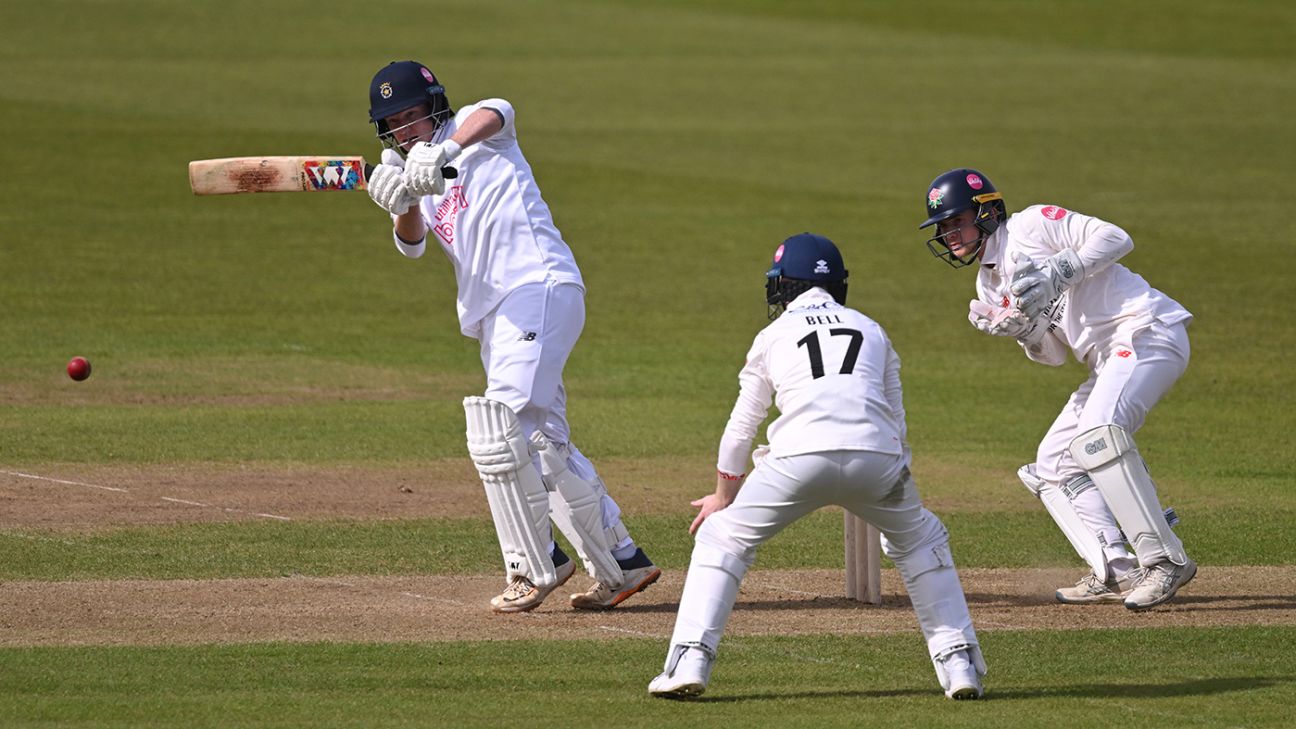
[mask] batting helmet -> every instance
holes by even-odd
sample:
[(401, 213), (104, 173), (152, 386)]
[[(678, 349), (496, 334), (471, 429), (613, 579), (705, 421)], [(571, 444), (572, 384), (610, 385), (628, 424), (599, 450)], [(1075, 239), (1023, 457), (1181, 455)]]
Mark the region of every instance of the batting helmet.
[(1006, 209), (1002, 197), (990, 180), (974, 169), (960, 168), (943, 173), (931, 182), (926, 200), (926, 213), (930, 216), (920, 225), (920, 229), (942, 222), (966, 210), (976, 209), (974, 221), (980, 233), (972, 253), (963, 257), (956, 256), (944, 239), (948, 233), (935, 235), (926, 242), (931, 253), (957, 268), (972, 263), (980, 252), (986, 238), (993, 234), (1006, 217)]
[(427, 67), (415, 61), (392, 62), (377, 72), (371, 82), (369, 94), (370, 103), (369, 116), (377, 131), (377, 135), (384, 145), (402, 152), (385, 120), (389, 116), (423, 104), (427, 105), (429, 114), (416, 121), (431, 119), (437, 131), (454, 115), (445, 93), (445, 89)]
[(824, 288), (838, 303), (844, 305), (846, 296), (848, 273), (837, 245), (825, 237), (807, 232), (787, 238), (775, 251), (772, 266), (766, 273), (766, 296), (770, 319), (776, 318), (790, 302), (812, 287)]

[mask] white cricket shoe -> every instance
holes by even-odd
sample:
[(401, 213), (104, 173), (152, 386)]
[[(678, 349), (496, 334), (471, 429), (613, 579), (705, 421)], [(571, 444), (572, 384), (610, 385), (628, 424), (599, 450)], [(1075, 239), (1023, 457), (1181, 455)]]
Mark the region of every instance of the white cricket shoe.
[(1143, 572), (1143, 578), (1125, 598), (1124, 604), (1127, 609), (1138, 611), (1146, 610), (1166, 602), (1174, 597), (1178, 590), (1193, 579), (1197, 571), (1197, 565), (1192, 559), (1186, 559), (1186, 563), (1181, 566), (1166, 560), (1147, 567)]
[[(501, 594), (491, 599), (491, 610), (497, 613), (509, 613), (526, 612), (537, 608), (553, 590), (567, 582), (575, 572), (575, 562), (568, 557), (560, 564), (555, 564), (556, 582), (547, 588), (538, 587), (527, 577), (515, 577)], [(555, 550), (557, 556), (567, 557), (559, 550)]]
[(1129, 594), (1141, 575), (1141, 570), (1136, 569), (1128, 572), (1119, 578), (1110, 579), (1104, 583), (1093, 573), (1088, 574), (1073, 586), (1058, 589), (1054, 595), (1059, 603), (1072, 604), (1120, 603)]
[(714, 654), (700, 643), (672, 645), (665, 670), (650, 682), (648, 689), (651, 695), (662, 698), (687, 699), (699, 696), (705, 692), (714, 662)]
[(976, 647), (970, 646), (964, 649), (955, 651), (939, 658), (935, 662), (939, 679), (947, 697), (954, 700), (975, 700), (981, 698), (984, 694), (981, 677), (984, 673), (983, 663), (978, 667), (976, 658), (970, 655), (970, 651), (980, 651)]
[(636, 549), (635, 553), (629, 558), (617, 561), (623, 572), (623, 583), (616, 586), (610, 586), (598, 581), (594, 582), (586, 592), (571, 594), (570, 601), (573, 608), (589, 610), (609, 610), (634, 594), (642, 591), (659, 579), (662, 573), (651, 561), (641, 549)]

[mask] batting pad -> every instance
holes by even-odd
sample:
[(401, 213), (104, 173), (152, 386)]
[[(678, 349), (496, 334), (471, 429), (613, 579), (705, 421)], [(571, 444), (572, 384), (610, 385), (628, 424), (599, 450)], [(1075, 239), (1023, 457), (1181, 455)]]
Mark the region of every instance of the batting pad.
[(1090, 430), (1076, 437), (1070, 444), (1070, 451), (1076, 462), (1087, 471), (1105, 499), (1134, 550), (1140, 564), (1145, 567), (1167, 560), (1177, 565), (1186, 565), (1187, 559), (1182, 543), (1172, 530), (1160, 505), (1154, 484), (1130, 434), (1118, 425), (1108, 424)]
[(587, 571), (594, 579), (611, 588), (619, 587), (624, 581), (624, 574), (611, 552), (611, 546), (603, 524), (602, 489), (571, 472), (562, 448), (537, 431), (530, 438), (540, 457), (542, 481), (549, 492), (548, 497), (553, 521), (576, 549)]
[(1051, 486), (1037, 475), (1033, 464), (1027, 464), (1018, 469), (1017, 475), (1022, 482), (1043, 504), (1077, 553), (1091, 568), (1100, 581), (1104, 583), (1111, 577), (1101, 541), (1085, 524), (1076, 511), (1070, 499), (1058, 488)]
[(512, 410), (501, 402), (479, 397), (469, 397), (464, 400), (467, 428), (467, 447), (482, 480), (505, 562), (507, 578), (526, 577), (539, 587), (552, 587), (557, 579), (549, 548), (549, 499), (540, 474), (533, 463), (527, 441), (522, 435), (520, 424)]

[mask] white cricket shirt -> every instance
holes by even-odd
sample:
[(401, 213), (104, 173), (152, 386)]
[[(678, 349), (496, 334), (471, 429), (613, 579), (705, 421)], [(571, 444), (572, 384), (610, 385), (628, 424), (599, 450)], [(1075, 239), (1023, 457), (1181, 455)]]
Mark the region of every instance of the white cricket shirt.
[(835, 450), (867, 450), (901, 455), (905, 449), (905, 422), (899, 373), (900, 361), (882, 327), (864, 314), (836, 303), (824, 289), (813, 288), (792, 301), (785, 312), (756, 336), (739, 376), (740, 392), (720, 443), (717, 469), (734, 475), (746, 473), (753, 440), (773, 401), (781, 414), (767, 429), (771, 457)]
[[(438, 136), (447, 140), (464, 120), (475, 111), (482, 108), (498, 111), (505, 121), (501, 130), (489, 139), (466, 147), (450, 165), (458, 169), (458, 176), (448, 180), (444, 194), (422, 197), (419, 206), (429, 230), (428, 244), (438, 244), (453, 264), (458, 287), (457, 308), (462, 333), (479, 339), (482, 319), (495, 309), (508, 293), (525, 284), (553, 281), (584, 285), (572, 252), (563, 239), (541, 194), (531, 169), (518, 144), (512, 106), (503, 99), (488, 99), (460, 109)], [(421, 256), (425, 246), (406, 246), (397, 241), (397, 248), (410, 257)]]
[[(1155, 321), (1167, 325), (1189, 321), (1193, 318), (1185, 308), (1116, 261), (1133, 249), (1133, 242), (1124, 230), (1106, 221), (1052, 205), (1034, 205), (1012, 215), (987, 241), (976, 281), (978, 299), (996, 306), (1008, 306), (1011, 299), (1010, 285), (1016, 268), (1013, 253), (1019, 252), (1039, 263), (1068, 247), (1076, 251), (1085, 269), (1085, 278), (1066, 291), (1044, 311), (1051, 320), (1050, 335), (1069, 347), (1076, 359), (1094, 369), (1115, 347), (1129, 347), (1133, 334)], [(1064, 361), (1065, 352), (1056, 357), (1042, 357), (1027, 347), (1030, 358), (1056, 365)]]

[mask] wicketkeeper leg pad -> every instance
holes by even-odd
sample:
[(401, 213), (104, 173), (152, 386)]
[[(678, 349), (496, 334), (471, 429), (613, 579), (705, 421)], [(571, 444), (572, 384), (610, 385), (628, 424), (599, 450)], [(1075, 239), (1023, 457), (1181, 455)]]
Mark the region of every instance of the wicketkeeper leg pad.
[(1027, 464), (1018, 469), (1017, 475), (1024, 485), (1039, 499), (1080, 557), (1087, 563), (1101, 582), (1106, 583), (1110, 576), (1102, 542), (1087, 526), (1076, 511), (1067, 493), (1043, 480), (1036, 473), (1034, 464)]
[(585, 481), (568, 467), (566, 451), (563, 447), (550, 441), (539, 430), (532, 435), (532, 443), (539, 453), (544, 487), (549, 491), (548, 497), (553, 521), (576, 549), (591, 577), (611, 588), (619, 587), (623, 581), (623, 573), (610, 549), (627, 534), (623, 526), (611, 533), (603, 526), (603, 503), (604, 488), (601, 483)]
[(515, 413), (504, 403), (481, 397), (467, 397), (464, 402), (467, 425), (467, 446), (483, 483), (505, 562), (507, 579), (523, 576), (541, 588), (554, 586), (557, 579), (549, 548), (549, 498)]
[(1070, 451), (1076, 462), (1087, 471), (1099, 489), (1134, 550), (1140, 564), (1146, 567), (1167, 559), (1177, 565), (1186, 565), (1187, 559), (1182, 543), (1172, 530), (1158, 499), (1155, 486), (1130, 434), (1118, 425), (1108, 424), (1092, 429), (1076, 437), (1070, 444)]

